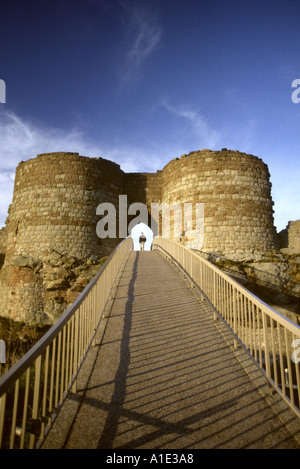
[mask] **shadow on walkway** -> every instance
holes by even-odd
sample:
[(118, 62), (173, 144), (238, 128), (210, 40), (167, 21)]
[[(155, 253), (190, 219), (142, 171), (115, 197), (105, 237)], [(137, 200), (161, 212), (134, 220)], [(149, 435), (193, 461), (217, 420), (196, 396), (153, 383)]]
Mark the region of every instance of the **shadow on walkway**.
[[(132, 252), (121, 276), (100, 348), (97, 353), (93, 352), (94, 361), (81, 399), (75, 394), (69, 399), (80, 403), (75, 418), (61, 447), (67, 448), (130, 449), (172, 449), (253, 448), (257, 449), (286, 448), (300, 448), (298, 441), (283, 424), (281, 418), (292, 419), (292, 411), (280, 410), (278, 417), (262, 395), (261, 388), (267, 387), (264, 378), (250, 380), (249, 375), (256, 375), (257, 369), (246, 353), (240, 355), (231, 349), (213, 318), (213, 312), (209, 304), (198, 296), (168, 263), (157, 252)], [(48, 447), (55, 447), (57, 442), (49, 443)], [(300, 439), (300, 426), (295, 433)], [(273, 397), (281, 401), (281, 397)]]
[(132, 308), (134, 300), (134, 295), (135, 283), (137, 276), (137, 267), (140, 253), (137, 251), (132, 271), (132, 277), (129, 284), (128, 291), (128, 299), (125, 306), (125, 310), (124, 325), (121, 343), (120, 357), (120, 361), (115, 378), (114, 387), (112, 398), (103, 432), (98, 444), (98, 448), (109, 448), (111, 447), (116, 435), (119, 421), (126, 394), (126, 382), (129, 368), (130, 358), (130, 334), (132, 323)]

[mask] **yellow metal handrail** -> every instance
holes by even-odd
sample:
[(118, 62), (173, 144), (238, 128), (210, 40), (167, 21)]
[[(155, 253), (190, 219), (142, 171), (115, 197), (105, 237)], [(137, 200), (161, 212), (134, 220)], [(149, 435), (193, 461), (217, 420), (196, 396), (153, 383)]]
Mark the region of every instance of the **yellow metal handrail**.
[(90, 346), (94, 342), (95, 335), (119, 271), (133, 245), (132, 237), (128, 237), (115, 249), (93, 279), (71, 306), (44, 336), (0, 379), (0, 448), (36, 448), (40, 447), (52, 425), (69, 391), (76, 392), (76, 379), (81, 366)]
[(263, 372), (269, 381), (291, 407), (298, 417), (300, 416), (300, 327), (296, 324), (276, 311), (254, 295), (225, 273), (198, 254), (186, 248), (181, 244), (169, 239), (157, 237), (153, 242), (152, 249), (161, 251), (182, 268), (212, 306), (214, 310), (214, 318), (221, 317), (229, 327), (233, 334), (235, 348), (239, 342)]

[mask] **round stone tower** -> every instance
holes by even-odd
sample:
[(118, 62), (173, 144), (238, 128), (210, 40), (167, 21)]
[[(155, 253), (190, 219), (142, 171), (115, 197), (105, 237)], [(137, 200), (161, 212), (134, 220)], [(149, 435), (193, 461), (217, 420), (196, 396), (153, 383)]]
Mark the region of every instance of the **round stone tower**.
[[(39, 155), (35, 158), (19, 164), (16, 171), (13, 199), (10, 209), (6, 230), (7, 234), (4, 264), (0, 276), (0, 314), (18, 321), (35, 322), (54, 322), (73, 301), (86, 284), (78, 272), (72, 269), (74, 265), (87, 263), (91, 257), (98, 258), (109, 255), (118, 242), (118, 238), (109, 238), (101, 239), (97, 236), (96, 227), (99, 217), (95, 212), (100, 202), (111, 202), (118, 209), (119, 194), (123, 186), (123, 173), (118, 164), (99, 158), (89, 158), (81, 156), (77, 153), (50, 153)], [(80, 279), (74, 284), (74, 275)], [(77, 264), (72, 264), (74, 257)], [(62, 262), (67, 258), (67, 263)]]
[(93, 255), (107, 255), (116, 244), (118, 240), (108, 238), (100, 240), (96, 232), (96, 225), (99, 218), (96, 214), (96, 209), (99, 203), (103, 201), (112, 203), (118, 208), (118, 197), (123, 185), (123, 173), (117, 164), (101, 158), (89, 158), (81, 156), (77, 153), (51, 153), (39, 155), (35, 158), (19, 164), (16, 171), (13, 201), (11, 206), (7, 239), (6, 256), (16, 255), (29, 256), (40, 259), (46, 251), (56, 250), (61, 253), (75, 256), (79, 258), (87, 258)]
[(196, 204), (203, 204), (204, 212), (204, 242), (202, 246), (197, 246), (197, 242), (191, 245), (204, 251), (218, 252), (230, 256), (239, 256), (256, 252), (264, 253), (276, 249), (276, 231), (274, 227), (270, 177), (267, 165), (258, 157), (239, 152), (224, 149), (220, 151), (201, 150), (172, 160), (164, 168), (162, 172), (162, 201), (170, 205), (189, 203), (193, 203), (193, 225), (188, 230), (185, 226), (185, 240), (193, 239), (195, 234)]

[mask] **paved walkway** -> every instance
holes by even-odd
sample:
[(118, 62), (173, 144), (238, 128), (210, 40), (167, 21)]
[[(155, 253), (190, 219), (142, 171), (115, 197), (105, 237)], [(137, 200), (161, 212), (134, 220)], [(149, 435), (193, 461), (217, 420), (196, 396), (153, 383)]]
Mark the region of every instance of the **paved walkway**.
[[(299, 421), (280, 398), (263, 396), (267, 386), (261, 374), (242, 350), (235, 352), (226, 341), (226, 328), (212, 320), (212, 313), (207, 303), (202, 301), (166, 260), (156, 252), (132, 252), (122, 274), (103, 337), (101, 346), (93, 349), (85, 389), (69, 399), (69, 413), (76, 413), (74, 423), (69, 423), (70, 415), (61, 413), (45, 444), (45, 448), (161, 449), (240, 448), (300, 448), (300, 430)], [(289, 429), (282, 423), (283, 419), (289, 424)], [(268, 406), (268, 399), (272, 401), (274, 407)]]

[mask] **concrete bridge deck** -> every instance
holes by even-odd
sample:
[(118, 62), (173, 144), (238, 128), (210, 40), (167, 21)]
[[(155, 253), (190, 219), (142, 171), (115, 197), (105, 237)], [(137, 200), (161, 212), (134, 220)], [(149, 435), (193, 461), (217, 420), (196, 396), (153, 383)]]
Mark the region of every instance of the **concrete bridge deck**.
[(81, 371), (78, 393), (69, 397), (46, 440), (43, 448), (151, 449), (258, 448), (300, 448), (300, 421), (278, 395), (269, 396), (265, 378), (242, 349), (234, 350), (228, 341), (228, 331), (221, 321), (213, 321), (211, 309), (166, 260), (156, 252), (131, 252), (121, 275), (109, 316), (99, 329), (98, 345), (91, 350)]

